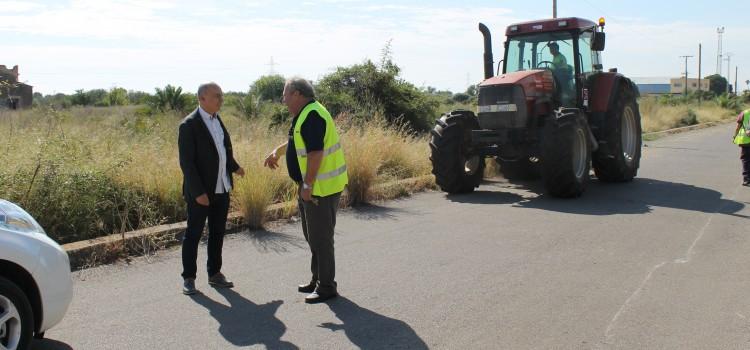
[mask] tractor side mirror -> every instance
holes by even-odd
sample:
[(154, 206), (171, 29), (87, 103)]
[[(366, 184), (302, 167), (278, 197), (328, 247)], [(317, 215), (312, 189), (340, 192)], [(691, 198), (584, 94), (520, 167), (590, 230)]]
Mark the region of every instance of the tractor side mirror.
[(595, 32), (593, 37), (592, 46), (592, 50), (595, 51), (603, 51), (605, 47), (605, 33), (603, 32)]

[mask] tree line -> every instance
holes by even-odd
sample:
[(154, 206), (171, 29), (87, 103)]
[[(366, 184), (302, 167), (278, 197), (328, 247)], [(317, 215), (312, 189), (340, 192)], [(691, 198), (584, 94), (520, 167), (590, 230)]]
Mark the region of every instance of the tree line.
[[(390, 122), (403, 124), (410, 129), (419, 132), (429, 130), (440, 112), (457, 107), (469, 108), (476, 103), (477, 86), (470, 86), (465, 92), (455, 93), (430, 87), (418, 87), (400, 77), (400, 68), (387, 57), (377, 64), (369, 60), (350, 66), (338, 68), (314, 83), (318, 97), (333, 115), (345, 115), (353, 120), (367, 120), (375, 115), (380, 115)], [(156, 88), (154, 92), (130, 91), (120, 87), (108, 89), (78, 90), (72, 95), (65, 94), (43, 95), (35, 93), (34, 104), (40, 106), (51, 106), (57, 108), (69, 108), (75, 106), (86, 106), (101, 107), (135, 105), (144, 106), (141, 113), (150, 114), (173, 110), (185, 114), (198, 106), (195, 94), (183, 91), (181, 87), (167, 85), (163, 88)], [(271, 118), (273, 125), (285, 124), (290, 117), (280, 101), (286, 77), (279, 75), (268, 75), (260, 77), (250, 85), (246, 92), (225, 92), (225, 105), (234, 107), (244, 117), (249, 119), (263, 117)]]

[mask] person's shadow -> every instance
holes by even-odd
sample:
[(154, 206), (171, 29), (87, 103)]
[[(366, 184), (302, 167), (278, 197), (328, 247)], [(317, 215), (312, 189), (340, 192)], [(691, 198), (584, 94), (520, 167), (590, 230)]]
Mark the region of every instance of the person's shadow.
[(326, 304), (343, 323), (339, 324), (327, 322), (318, 326), (333, 331), (343, 330), (351, 342), (361, 349), (429, 349), (426, 344), (409, 325), (402, 321), (384, 316), (367, 309), (361, 307), (347, 298), (340, 296)]
[(229, 306), (215, 301), (201, 293), (190, 296), (194, 301), (209, 310), (211, 316), (215, 318), (220, 324), (219, 331), (224, 338), (235, 346), (248, 346), (258, 344), (263, 344), (269, 349), (299, 349), (295, 344), (280, 340), (286, 330), (286, 326), (274, 315), (284, 301), (276, 300), (262, 305), (258, 305), (243, 297), (232, 289), (220, 288), (216, 290), (227, 299)]

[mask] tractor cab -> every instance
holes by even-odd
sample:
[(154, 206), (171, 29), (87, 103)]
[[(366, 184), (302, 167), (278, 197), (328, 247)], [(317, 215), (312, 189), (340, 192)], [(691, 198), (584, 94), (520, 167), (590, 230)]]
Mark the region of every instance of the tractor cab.
[(599, 25), (587, 20), (578, 18), (561, 18), (548, 20), (520, 23), (509, 26), (506, 31), (507, 39), (505, 43), (505, 56), (503, 62), (503, 73), (542, 69), (551, 71), (555, 88), (555, 97), (562, 107), (586, 107), (588, 100), (581, 93), (589, 76), (602, 70), (600, 51), (604, 49), (604, 34), (601, 29), (604, 25), (604, 20), (600, 19)]

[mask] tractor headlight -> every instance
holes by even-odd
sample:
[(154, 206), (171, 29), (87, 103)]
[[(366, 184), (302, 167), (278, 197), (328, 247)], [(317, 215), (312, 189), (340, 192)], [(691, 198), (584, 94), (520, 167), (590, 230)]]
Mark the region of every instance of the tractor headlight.
[(18, 206), (6, 200), (0, 199), (0, 229), (4, 229), (24, 233), (31, 233), (46, 234), (44, 230), (31, 215)]

